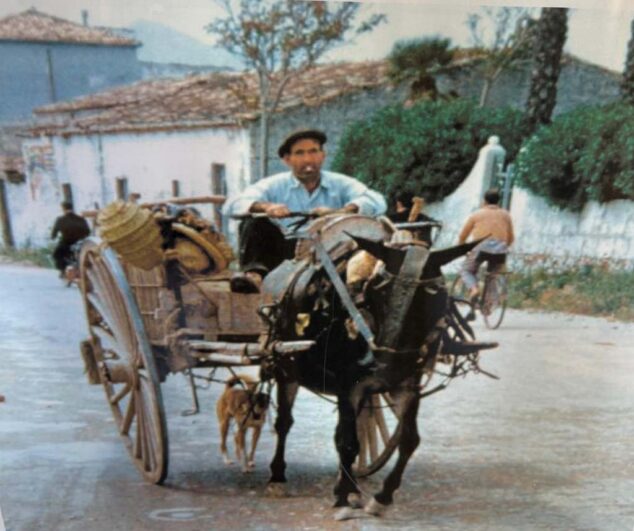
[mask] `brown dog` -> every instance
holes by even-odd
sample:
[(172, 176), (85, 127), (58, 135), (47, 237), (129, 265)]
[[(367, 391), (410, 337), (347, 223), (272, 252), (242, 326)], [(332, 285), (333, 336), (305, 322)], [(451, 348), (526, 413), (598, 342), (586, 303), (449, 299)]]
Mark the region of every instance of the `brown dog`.
[[(216, 405), (216, 409), (221, 436), (221, 452), (226, 465), (233, 464), (227, 453), (227, 438), (232, 418), (236, 422), (235, 441), (235, 448), (237, 459), (242, 462), (242, 472), (249, 472), (255, 465), (254, 459), (255, 451), (260, 434), (265, 421), (270, 399), (268, 394), (257, 391), (257, 383), (249, 377), (244, 375), (238, 375), (227, 380), (225, 388)], [(251, 445), (251, 450), (247, 457), (245, 449), (246, 432), (248, 428), (252, 428)]]

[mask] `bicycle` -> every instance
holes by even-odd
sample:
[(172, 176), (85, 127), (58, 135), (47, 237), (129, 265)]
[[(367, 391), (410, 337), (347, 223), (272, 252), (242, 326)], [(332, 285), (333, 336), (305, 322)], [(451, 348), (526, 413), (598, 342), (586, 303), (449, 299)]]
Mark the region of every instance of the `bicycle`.
[(483, 279), (479, 278), (478, 282), (479, 288), (479, 293), (474, 301), (470, 300), (467, 290), (460, 275), (457, 276), (452, 285), (450, 294), (459, 303), (468, 305), (470, 309), (469, 314), (473, 315), (476, 310), (480, 312), (483, 318), (485, 325), (488, 329), (497, 329), (502, 323), (507, 305), (508, 297), (508, 271), (491, 272), (487, 271)]

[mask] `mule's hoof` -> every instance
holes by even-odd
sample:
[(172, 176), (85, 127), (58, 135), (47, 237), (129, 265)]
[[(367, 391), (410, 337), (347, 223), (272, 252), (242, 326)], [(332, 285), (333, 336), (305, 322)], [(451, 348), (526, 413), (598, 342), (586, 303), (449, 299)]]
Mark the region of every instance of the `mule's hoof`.
[(340, 508), (335, 514), (333, 518), (337, 521), (342, 521), (346, 520), (363, 518), (367, 518), (367, 515), (364, 514), (362, 510), (353, 508), (348, 506)]
[(255, 469), (255, 463), (254, 461), (250, 461), (247, 463), (247, 467), (250, 469)]
[(224, 458), (223, 460), (225, 465), (230, 466), (234, 464), (234, 461), (228, 458)]
[(267, 485), (265, 492), (267, 496), (271, 497), (275, 497), (279, 498), (288, 496), (286, 487), (284, 483), (272, 482)]
[(373, 496), (365, 506), (364, 510), (366, 513), (374, 516), (382, 516), (387, 510), (388, 506), (379, 503)]
[(359, 493), (352, 493), (348, 494), (348, 502), (351, 508), (355, 509), (359, 509), (363, 508), (363, 506), (361, 496)]

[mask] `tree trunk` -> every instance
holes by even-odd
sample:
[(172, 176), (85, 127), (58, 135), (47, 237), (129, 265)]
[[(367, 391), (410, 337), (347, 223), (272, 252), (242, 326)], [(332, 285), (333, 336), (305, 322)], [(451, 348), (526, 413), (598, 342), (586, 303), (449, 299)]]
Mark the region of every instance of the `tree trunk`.
[(531, 82), (526, 109), (527, 118), (532, 130), (541, 124), (546, 124), (550, 123), (557, 97), (557, 84), (561, 68), (561, 60), (567, 33), (567, 26), (568, 8), (543, 8), (535, 34), (533, 46), (533, 68), (531, 74)]
[(634, 106), (634, 20), (631, 21), (631, 36), (628, 44), (626, 60), (621, 89), (622, 100)]
[(485, 78), (483, 87), (480, 96), (479, 107), (484, 108), (487, 104), (490, 92), (492, 85), (492, 81), (489, 77)]
[(260, 155), (259, 166), (258, 170), (260, 174), (256, 176), (256, 181), (265, 177), (268, 175), (268, 157), (269, 135), (269, 114), (267, 109), (262, 109), (260, 116)]

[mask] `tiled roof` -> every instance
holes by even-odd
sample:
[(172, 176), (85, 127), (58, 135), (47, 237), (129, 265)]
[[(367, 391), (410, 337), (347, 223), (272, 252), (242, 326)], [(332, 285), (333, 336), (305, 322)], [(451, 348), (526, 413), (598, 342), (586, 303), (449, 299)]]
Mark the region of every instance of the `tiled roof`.
[(24, 169), (24, 162), (21, 155), (21, 141), (18, 135), (25, 131), (18, 127), (0, 127), (0, 172), (9, 171), (17, 171), (23, 173)]
[[(150, 80), (65, 102), (46, 106), (34, 110), (41, 123), (32, 132), (46, 132), (55, 134), (88, 134), (96, 132), (111, 132), (177, 129), (220, 126), (235, 126), (257, 117), (258, 94), (256, 76), (251, 73), (225, 73), (198, 75), (176, 80)], [(300, 106), (318, 106), (324, 102), (343, 95), (387, 84), (387, 64), (382, 61), (355, 63), (340, 63), (318, 66), (291, 79), (279, 104), (278, 111), (282, 112)]]
[(35, 42), (54, 42), (84, 44), (91, 44), (115, 46), (136, 46), (140, 44), (138, 41), (118, 34), (112, 30), (81, 25), (70, 21), (45, 14), (32, 8), (27, 11), (0, 19), (0, 41), (5, 40)]
[(24, 161), (21, 156), (14, 157), (6, 156), (0, 154), (0, 172), (8, 172), (12, 171), (22, 173), (24, 173), (25, 169)]

